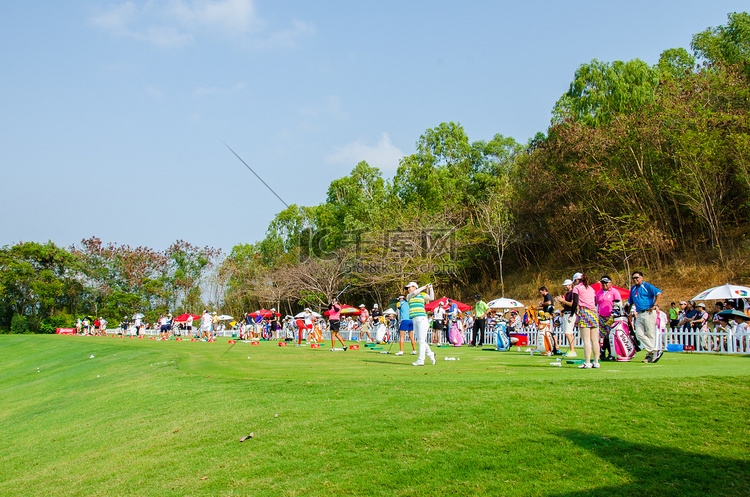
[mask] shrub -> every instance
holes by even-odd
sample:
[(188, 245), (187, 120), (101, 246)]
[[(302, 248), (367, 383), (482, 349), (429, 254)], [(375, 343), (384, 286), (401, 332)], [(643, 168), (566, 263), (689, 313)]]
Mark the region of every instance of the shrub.
[(30, 332), (30, 327), (27, 317), (16, 314), (12, 317), (11, 324), (11, 332), (21, 334)]
[(46, 334), (54, 334), (57, 328), (72, 327), (74, 320), (71, 315), (61, 313), (49, 317), (42, 320), (39, 331), (39, 333)]

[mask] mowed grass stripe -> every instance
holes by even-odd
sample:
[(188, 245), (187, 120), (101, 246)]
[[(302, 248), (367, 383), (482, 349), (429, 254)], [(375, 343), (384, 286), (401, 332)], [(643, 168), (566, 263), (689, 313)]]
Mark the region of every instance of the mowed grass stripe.
[[(605, 364), (598, 372), (548, 366), (551, 359), (515, 352), (499, 353), (468, 349), (438, 349), (438, 366), (411, 367), (412, 356), (396, 357), (362, 350), (346, 352), (238, 343), (227, 352), (227, 342), (206, 343), (74, 337), (0, 336), (1, 464), (0, 495), (569, 495), (589, 491), (618, 495), (616, 488), (652, 495), (700, 495), (710, 486), (712, 496), (750, 494), (748, 413), (750, 360), (743, 357), (668, 354), (657, 364)], [(255, 437), (241, 444), (238, 439), (252, 431)], [(442, 361), (445, 355), (460, 357), (461, 361)]]

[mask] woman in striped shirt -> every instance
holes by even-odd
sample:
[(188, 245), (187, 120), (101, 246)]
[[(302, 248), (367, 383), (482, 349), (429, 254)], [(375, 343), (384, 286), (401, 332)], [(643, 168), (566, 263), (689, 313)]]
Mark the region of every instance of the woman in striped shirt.
[[(415, 366), (423, 366), (425, 357), (429, 357), (433, 365), (436, 365), (435, 353), (431, 351), (430, 347), (427, 343), (427, 334), (429, 326), (427, 314), (425, 308), (425, 304), (435, 299), (432, 284), (418, 287), (416, 282), (410, 282), (405, 287), (409, 292), (406, 298), (409, 306), (409, 316), (413, 323), (414, 332), (416, 336), (419, 347), (419, 353), (418, 360), (412, 364)], [(427, 289), (428, 293), (423, 292)]]

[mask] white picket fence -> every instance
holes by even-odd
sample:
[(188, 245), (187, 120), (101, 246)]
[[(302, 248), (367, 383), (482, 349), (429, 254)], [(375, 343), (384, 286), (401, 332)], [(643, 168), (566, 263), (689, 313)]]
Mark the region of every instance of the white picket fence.
[[(702, 353), (750, 354), (750, 335), (736, 334), (734, 329), (725, 329), (719, 328), (715, 331), (709, 328), (702, 330), (673, 328), (657, 331), (656, 340), (659, 349), (667, 351), (671, 349), (678, 351)], [(528, 347), (535, 349), (537, 345), (537, 335), (538, 329), (535, 325), (525, 328), (523, 332), (528, 336)], [(552, 331), (560, 348), (570, 347), (568, 341), (561, 328), (554, 328)], [(496, 334), (490, 330), (485, 335), (484, 345), (494, 345), (496, 341)], [(578, 330), (574, 329), (574, 347), (583, 347)]]
[[(666, 351), (674, 349), (687, 352), (706, 353), (742, 354), (750, 355), (750, 335), (737, 334), (734, 329), (712, 329), (698, 330), (679, 328), (657, 331), (656, 341), (660, 349)], [(537, 337), (538, 327), (530, 326), (523, 329), (522, 333), (526, 334), (528, 342), (525, 348), (537, 349)], [(562, 332), (561, 327), (552, 329), (560, 349), (569, 347), (567, 338)], [(494, 346), (496, 342), (496, 333), (491, 329), (486, 329), (483, 335), (483, 346)], [(361, 339), (359, 330), (341, 330), (342, 339), (350, 341)], [(238, 330), (225, 329), (217, 332), (217, 336), (228, 337), (238, 336)], [(574, 332), (574, 347), (583, 347), (577, 328)], [(159, 329), (142, 330), (144, 336), (158, 336)], [(286, 330), (279, 330), (273, 339), (284, 339), (287, 335)], [(471, 330), (464, 330), (464, 342), (469, 344), (471, 337)], [(323, 340), (330, 340), (331, 336), (330, 332), (326, 328), (322, 333)], [(429, 329), (427, 340), (430, 344), (433, 340), (433, 330)], [(124, 332), (119, 328), (106, 330), (110, 334)], [(374, 331), (370, 329), (370, 335), (375, 337)], [(307, 334), (303, 333), (303, 339), (307, 339)], [(183, 336), (187, 336), (187, 332), (183, 331)], [(293, 337), (297, 338), (296, 330)], [(399, 333), (395, 331), (396, 339)], [(197, 334), (196, 328), (193, 333)]]

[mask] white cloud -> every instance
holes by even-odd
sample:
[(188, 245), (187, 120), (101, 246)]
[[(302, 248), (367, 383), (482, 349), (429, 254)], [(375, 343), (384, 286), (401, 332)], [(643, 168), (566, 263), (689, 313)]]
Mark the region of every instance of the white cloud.
[(225, 95), (238, 92), (244, 91), (246, 87), (245, 83), (241, 82), (235, 84), (229, 88), (215, 87), (197, 87), (192, 91), (192, 96), (196, 98), (204, 97), (214, 95)]
[(256, 17), (255, 8), (252, 0), (221, 0), (217, 1), (203, 0), (195, 0), (189, 4), (182, 0), (171, 0), (165, 10), (165, 14), (189, 29), (206, 28), (210, 30), (229, 31), (236, 33), (247, 33), (259, 22)]
[(163, 92), (157, 88), (153, 87), (147, 87), (146, 90), (147, 94), (153, 99), (159, 101), (163, 100), (164, 96)]
[(294, 20), (292, 28), (271, 33), (268, 37), (251, 40), (249, 44), (256, 49), (296, 48), (299, 44), (300, 39), (313, 35), (316, 31), (314, 25), (302, 21)]
[(371, 146), (359, 140), (338, 148), (333, 153), (325, 155), (325, 161), (330, 164), (338, 164), (352, 167), (364, 159), (369, 165), (377, 167), (386, 173), (392, 173), (396, 171), (400, 160), (404, 155), (402, 151), (392, 144), (388, 134), (384, 132), (376, 146)]
[(291, 27), (268, 33), (262, 32), (265, 24), (257, 14), (253, 0), (149, 0), (141, 7), (131, 0), (118, 4), (111, 4), (105, 9), (89, 18), (89, 23), (113, 36), (129, 38), (167, 48), (179, 48), (194, 44), (196, 39), (206, 34), (235, 40), (242, 46), (258, 49), (292, 48), (298, 46), (298, 40), (316, 32), (313, 25), (300, 21), (294, 20)]
[(340, 97), (336, 95), (332, 95), (327, 97), (321, 102), (307, 105), (300, 109), (299, 113), (304, 116), (316, 118), (323, 117), (332, 117), (338, 120), (344, 121), (348, 120), (348, 114), (343, 110)]

